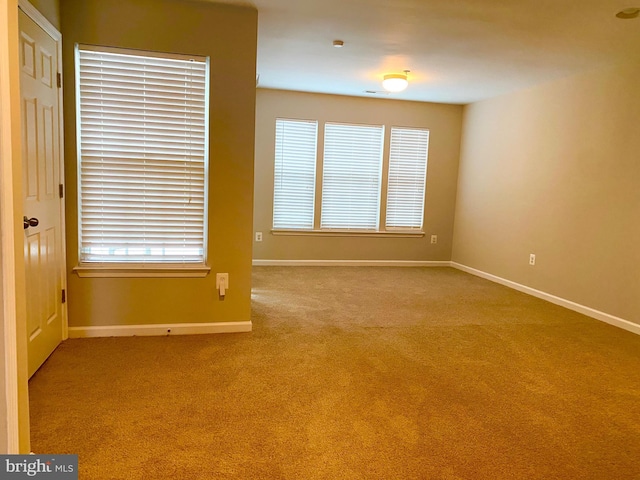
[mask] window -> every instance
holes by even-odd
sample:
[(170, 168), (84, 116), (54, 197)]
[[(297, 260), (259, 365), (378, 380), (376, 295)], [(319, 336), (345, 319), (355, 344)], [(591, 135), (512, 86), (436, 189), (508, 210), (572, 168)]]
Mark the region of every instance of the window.
[[(324, 148), (321, 162), (316, 159), (318, 130), (316, 121), (280, 119), (276, 120), (276, 140), (273, 230), (293, 230), (319, 232), (403, 233), (411, 235), (422, 233), (424, 212), (429, 133), (426, 129), (399, 127), (391, 127), (388, 158), (385, 154), (385, 127), (381, 125), (363, 125), (336, 123), (325, 123), (323, 141)], [(316, 206), (315, 198), (319, 198), (320, 208)], [(321, 182), (315, 180), (320, 174)]]
[(273, 228), (288, 229), (312, 229), (314, 224), (315, 189), (317, 122), (313, 121), (276, 119), (276, 139)]
[(322, 196), (321, 228), (378, 230), (384, 128), (379, 126), (351, 125), (327, 123), (325, 127)]
[(421, 229), (423, 224), (426, 174), (429, 134), (427, 130), (400, 128), (393, 127), (391, 132), (386, 219), (386, 228), (410, 228)]
[(208, 59), (92, 47), (76, 47), (77, 120), (79, 176), (79, 243), (81, 263), (168, 263), (181, 264), (205, 262), (207, 143)]

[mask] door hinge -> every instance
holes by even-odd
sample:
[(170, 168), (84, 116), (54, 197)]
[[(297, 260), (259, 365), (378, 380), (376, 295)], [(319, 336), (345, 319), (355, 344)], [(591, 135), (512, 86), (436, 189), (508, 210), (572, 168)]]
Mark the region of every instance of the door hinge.
[(62, 84), (61, 72), (57, 72), (56, 76), (57, 84), (57, 88), (61, 88)]
[(63, 198), (64, 196), (64, 188), (63, 184), (59, 184), (59, 198)]
[(63, 304), (66, 303), (66, 290), (64, 289), (62, 289), (61, 298), (61, 300)]

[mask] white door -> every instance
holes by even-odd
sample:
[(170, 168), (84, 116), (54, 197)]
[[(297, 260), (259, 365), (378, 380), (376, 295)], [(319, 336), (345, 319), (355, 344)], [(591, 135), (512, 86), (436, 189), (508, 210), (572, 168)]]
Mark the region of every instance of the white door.
[(58, 43), (27, 15), (20, 9), (19, 16), (20, 43), (23, 176), (25, 228), (24, 247), (27, 289), (28, 366), (31, 377), (63, 339), (63, 283), (62, 278), (63, 244), (61, 184), (60, 125), (58, 83)]

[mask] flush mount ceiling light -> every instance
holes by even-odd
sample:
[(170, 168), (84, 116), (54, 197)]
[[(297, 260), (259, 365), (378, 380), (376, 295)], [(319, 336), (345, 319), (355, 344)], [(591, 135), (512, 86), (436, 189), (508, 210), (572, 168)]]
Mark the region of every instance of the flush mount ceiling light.
[(408, 85), (408, 80), (407, 75), (410, 70), (405, 70), (403, 74), (389, 74), (385, 75), (382, 84), (384, 89), (390, 92), (396, 93), (402, 91), (406, 89)]
[(630, 19), (637, 18), (640, 14), (640, 8), (634, 7), (630, 8), (627, 8), (621, 11), (616, 14), (616, 17), (622, 19)]
[(333, 46), (336, 48), (342, 48), (344, 45), (344, 41), (340, 40), (334, 40), (333, 42)]

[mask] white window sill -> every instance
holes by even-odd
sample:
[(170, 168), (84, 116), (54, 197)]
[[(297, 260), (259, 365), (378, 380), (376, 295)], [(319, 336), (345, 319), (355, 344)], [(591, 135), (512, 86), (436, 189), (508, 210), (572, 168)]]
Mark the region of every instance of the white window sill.
[(425, 232), (417, 230), (404, 230), (400, 229), (396, 230), (382, 231), (350, 230), (312, 230), (279, 229), (275, 230), (271, 230), (271, 234), (278, 236), (327, 236), (350, 237), (382, 237), (405, 238), (417, 238), (425, 236)]
[(74, 267), (73, 271), (81, 278), (123, 278), (127, 277), (132, 278), (202, 278), (207, 276), (210, 272), (211, 268), (205, 265), (170, 265), (152, 264), (148, 265), (140, 264), (131, 265), (121, 264), (86, 264)]

